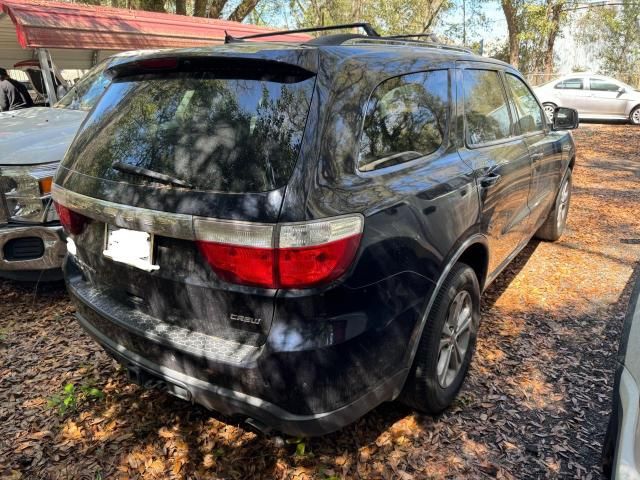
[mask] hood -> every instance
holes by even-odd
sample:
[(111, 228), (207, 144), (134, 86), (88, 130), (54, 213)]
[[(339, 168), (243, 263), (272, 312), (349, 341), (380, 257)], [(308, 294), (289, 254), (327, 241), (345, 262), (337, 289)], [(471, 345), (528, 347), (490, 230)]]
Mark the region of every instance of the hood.
[(65, 153), (87, 113), (86, 111), (56, 108), (37, 107), (0, 113), (0, 165), (25, 165), (45, 163), (62, 160)]

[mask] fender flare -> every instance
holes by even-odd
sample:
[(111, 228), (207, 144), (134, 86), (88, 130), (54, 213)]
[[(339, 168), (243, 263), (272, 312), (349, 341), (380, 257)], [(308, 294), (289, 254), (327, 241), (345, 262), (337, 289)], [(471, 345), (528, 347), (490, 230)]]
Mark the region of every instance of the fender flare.
[(435, 301), (437, 295), (454, 265), (466, 250), (471, 246), (475, 244), (481, 244), (488, 249), (488, 243), (485, 235), (478, 233), (474, 233), (461, 243), (448, 258), (435, 286), (429, 298), (419, 321), (419, 325), (415, 328), (409, 343), (406, 355), (404, 359), (404, 364), (406, 373), (402, 384), (403, 386), (409, 373), (420, 342), (421, 337), (428, 317)]

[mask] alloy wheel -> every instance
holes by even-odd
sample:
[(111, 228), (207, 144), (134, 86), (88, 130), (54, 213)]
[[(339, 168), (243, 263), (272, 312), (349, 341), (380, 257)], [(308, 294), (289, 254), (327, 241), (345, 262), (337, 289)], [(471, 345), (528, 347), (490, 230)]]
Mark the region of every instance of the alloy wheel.
[(637, 108), (633, 113), (631, 118), (633, 123), (637, 125), (640, 125), (640, 108)]
[(437, 372), (438, 382), (443, 389), (449, 387), (454, 381), (462, 367), (470, 342), (473, 325), (473, 305), (470, 293), (466, 290), (461, 290), (456, 295), (449, 306), (447, 317), (441, 333), (438, 357)]
[(546, 104), (542, 107), (550, 123), (553, 122), (553, 119), (555, 111), (555, 106), (550, 104)]
[(557, 224), (558, 230), (561, 230), (563, 226), (566, 221), (569, 206), (570, 184), (568, 177), (563, 184), (562, 189), (560, 195), (560, 202), (558, 206), (557, 212)]

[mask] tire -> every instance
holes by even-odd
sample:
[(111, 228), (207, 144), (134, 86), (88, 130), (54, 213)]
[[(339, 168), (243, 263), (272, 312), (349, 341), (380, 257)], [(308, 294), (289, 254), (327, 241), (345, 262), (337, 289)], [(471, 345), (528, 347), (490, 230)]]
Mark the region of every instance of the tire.
[[(438, 414), (450, 406), (462, 385), (474, 352), (480, 318), (480, 292), (478, 280), (473, 270), (465, 264), (457, 263), (453, 267), (439, 291), (428, 315), (412, 367), (399, 400), (417, 410), (430, 414)], [(454, 333), (458, 342), (452, 342), (451, 327), (459, 321), (468, 323), (468, 329)], [(443, 367), (447, 359), (457, 361), (455, 365), (449, 362), (446, 371)], [(450, 346), (441, 347), (448, 338)], [(466, 341), (466, 348), (457, 355)], [(457, 304), (461, 307), (457, 310), (459, 314), (455, 314)], [(454, 346), (459, 345), (459, 349)]]
[(562, 183), (558, 192), (553, 209), (549, 213), (545, 221), (535, 234), (536, 238), (546, 241), (557, 241), (563, 234), (566, 224), (570, 205), (572, 184), (572, 171), (569, 170)]
[(631, 112), (629, 118), (631, 124), (634, 125), (640, 125), (640, 105), (634, 108)]
[(543, 109), (547, 118), (549, 122), (550, 125), (553, 121), (554, 112), (557, 107), (555, 104), (548, 102), (547, 103), (543, 103)]
[(615, 446), (617, 435), (617, 419), (611, 414), (605, 436), (601, 457), (601, 465), (604, 478), (610, 479), (612, 475), (613, 465), (615, 458)]

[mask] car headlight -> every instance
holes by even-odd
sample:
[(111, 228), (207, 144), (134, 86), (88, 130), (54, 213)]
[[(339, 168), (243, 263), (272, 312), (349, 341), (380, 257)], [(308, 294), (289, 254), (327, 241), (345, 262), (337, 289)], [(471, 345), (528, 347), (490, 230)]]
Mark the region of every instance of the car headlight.
[(12, 222), (35, 223), (49, 222), (59, 219), (52, 205), (50, 194), (53, 176), (59, 162), (50, 163), (31, 166), (0, 166), (0, 223)]

